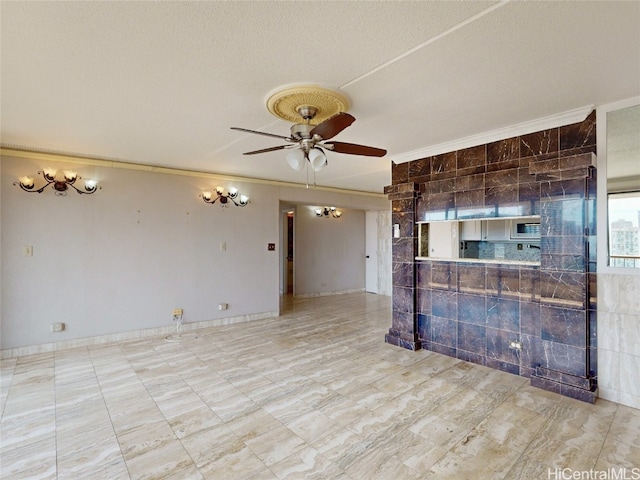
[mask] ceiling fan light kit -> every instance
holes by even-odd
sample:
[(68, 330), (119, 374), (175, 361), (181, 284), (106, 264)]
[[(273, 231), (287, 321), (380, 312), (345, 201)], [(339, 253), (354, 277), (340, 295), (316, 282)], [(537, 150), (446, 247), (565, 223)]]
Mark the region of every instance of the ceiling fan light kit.
[(339, 92), (314, 85), (304, 85), (284, 88), (269, 95), (267, 99), (267, 108), (274, 115), (286, 121), (296, 122), (290, 127), (290, 137), (236, 127), (230, 127), (235, 130), (277, 138), (289, 142), (289, 144), (247, 152), (243, 155), (251, 155), (286, 149), (292, 150), (286, 156), (287, 163), (296, 171), (310, 165), (315, 173), (328, 165), (325, 149), (339, 153), (379, 157), (386, 155), (386, 150), (362, 145), (342, 142), (328, 141), (354, 122), (355, 118), (346, 112), (349, 106), (348, 98)]

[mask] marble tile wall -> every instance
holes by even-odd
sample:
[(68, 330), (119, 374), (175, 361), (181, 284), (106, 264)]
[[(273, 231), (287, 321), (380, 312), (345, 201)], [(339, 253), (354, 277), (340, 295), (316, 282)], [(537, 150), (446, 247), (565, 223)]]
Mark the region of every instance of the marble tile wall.
[[(597, 396), (595, 214), (595, 183), (596, 120), (594, 112), (582, 122), (447, 153), (392, 166), (392, 184), (384, 189), (392, 203), (392, 222), (400, 227), (400, 236), (393, 239), (392, 254), (393, 282), (393, 321), (385, 341), (407, 348), (424, 348), (475, 363), (531, 378), (531, 383), (539, 387), (593, 403)], [(541, 215), (540, 267), (416, 260), (416, 226), (418, 222), (520, 216)], [(521, 341), (522, 351), (510, 348), (511, 341)]]

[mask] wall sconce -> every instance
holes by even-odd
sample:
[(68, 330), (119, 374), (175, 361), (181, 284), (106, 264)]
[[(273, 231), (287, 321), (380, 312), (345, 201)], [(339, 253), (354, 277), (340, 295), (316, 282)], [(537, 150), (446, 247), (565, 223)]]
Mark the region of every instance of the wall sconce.
[(202, 192), (201, 196), (204, 202), (212, 204), (219, 200), (222, 207), (227, 207), (229, 200), (236, 206), (244, 207), (249, 203), (249, 199), (247, 196), (239, 194), (236, 188), (230, 188), (228, 194), (223, 194), (225, 188), (218, 186), (215, 191), (215, 198), (212, 192), (208, 191)]
[(332, 206), (333, 207), (324, 207), (315, 209), (315, 214), (316, 212), (317, 217), (323, 217), (327, 218), (330, 216), (334, 218), (339, 218), (342, 214), (342, 212), (337, 210), (336, 207)]
[(35, 182), (33, 177), (27, 176), (23, 176), (19, 177), (19, 182), (14, 182), (13, 185), (17, 185), (26, 192), (31, 193), (42, 193), (47, 186), (51, 185), (55, 191), (55, 195), (60, 196), (65, 196), (70, 186), (79, 194), (93, 194), (100, 188), (95, 180), (85, 180), (83, 189), (76, 187), (75, 182), (81, 178), (76, 172), (69, 170), (64, 170), (61, 179), (57, 171), (52, 169), (44, 169), (43, 171), (39, 171), (38, 174), (43, 176), (46, 183), (41, 188), (35, 189)]

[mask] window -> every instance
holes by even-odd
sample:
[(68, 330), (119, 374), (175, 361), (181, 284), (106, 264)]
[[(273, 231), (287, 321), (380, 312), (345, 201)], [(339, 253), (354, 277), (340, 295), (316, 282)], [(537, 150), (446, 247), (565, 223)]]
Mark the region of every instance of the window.
[(610, 266), (614, 267), (635, 268), (640, 268), (640, 191), (636, 192), (614, 193), (608, 194), (608, 217)]

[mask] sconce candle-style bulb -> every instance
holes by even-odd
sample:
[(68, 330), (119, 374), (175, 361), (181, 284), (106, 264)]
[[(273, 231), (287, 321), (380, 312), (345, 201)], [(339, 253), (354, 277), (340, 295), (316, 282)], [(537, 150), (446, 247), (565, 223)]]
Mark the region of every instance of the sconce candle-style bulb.
[(248, 203), (249, 199), (246, 195), (240, 195), (239, 201), (240, 205), (244, 206), (245, 205)]
[(219, 186), (217, 187), (216, 188), (216, 192), (219, 196), (220, 195), (224, 192), (224, 187)]
[(77, 173), (73, 171), (69, 170), (65, 170), (64, 173), (64, 177), (67, 182), (72, 183), (77, 179)]
[(212, 197), (212, 192), (208, 191), (204, 191), (206, 192), (202, 192), (202, 198), (206, 201), (210, 201)]
[(92, 179), (90, 179), (85, 181), (85, 188), (87, 191), (91, 191), (95, 189), (97, 185), (97, 181)]
[(22, 176), (20, 177), (19, 178), (20, 184), (25, 188), (30, 189), (34, 187), (34, 181), (33, 177), (26, 176)]
[(57, 173), (57, 171), (53, 169), (49, 168), (45, 168), (43, 172), (45, 179), (49, 181), (53, 181), (54, 180)]

